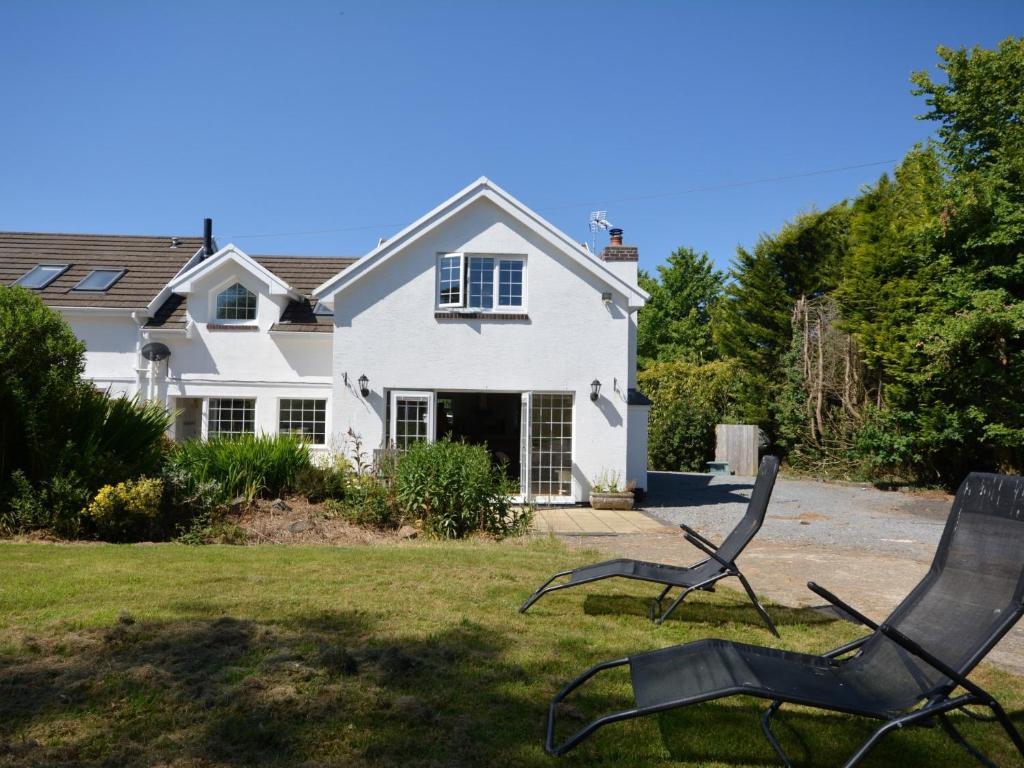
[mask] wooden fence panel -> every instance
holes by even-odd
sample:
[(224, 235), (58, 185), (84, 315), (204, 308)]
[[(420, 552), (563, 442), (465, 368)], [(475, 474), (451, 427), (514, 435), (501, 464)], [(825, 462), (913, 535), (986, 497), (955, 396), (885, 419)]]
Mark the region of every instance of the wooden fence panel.
[(716, 428), (716, 447), (715, 458), (716, 462), (728, 462), (731, 470), (737, 475), (744, 476), (753, 476), (757, 474), (758, 466), (759, 442), (759, 430), (757, 425), (719, 424)]

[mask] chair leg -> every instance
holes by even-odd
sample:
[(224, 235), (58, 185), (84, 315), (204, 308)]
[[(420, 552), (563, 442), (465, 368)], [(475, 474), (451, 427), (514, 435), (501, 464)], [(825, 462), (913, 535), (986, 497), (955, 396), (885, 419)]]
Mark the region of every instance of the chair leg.
[(519, 609), (519, 613), (525, 613), (536, 601), (549, 592), (569, 586), (569, 584), (557, 585), (553, 587), (549, 587), (557, 578), (572, 574), (572, 570), (557, 573), (552, 576), (539, 587), (535, 592), (531, 594)]
[(661, 610), (661, 603), (674, 586), (675, 585), (667, 585), (662, 591), (657, 598), (653, 599), (649, 607), (649, 618), (653, 623)]
[(779, 639), (780, 635), (774, 623), (764, 607), (757, 598), (749, 583), (742, 573), (737, 570), (736, 574), (755, 608), (774, 636)]
[(654, 623), (660, 625), (666, 620), (682, 602), (685, 598), (694, 588), (687, 588), (682, 591), (679, 596), (677, 596), (664, 613), (658, 618), (654, 619)]
[(900, 718), (896, 720), (890, 720), (875, 730), (868, 739), (844, 765), (844, 768), (853, 768), (859, 764), (886, 734), (890, 731), (902, 727), (904, 724)]
[(763, 714), (761, 720), (762, 729), (768, 741), (780, 758), (786, 768), (793, 768), (793, 764), (790, 758), (783, 748), (775, 735), (771, 729), (771, 717), (780, 709), (782, 701), (774, 700), (771, 705)]
[(1002, 706), (993, 698), (988, 704), (989, 709), (991, 709), (996, 718), (1002, 726), (1020, 754), (1024, 757), (1024, 740), (1020, 733), (1009, 718)]
[(944, 712), (938, 719), (943, 729), (951, 739), (961, 746), (972, 756), (988, 768), (998, 768), (998, 766), (981, 753), (971, 744), (966, 739), (955, 727)]

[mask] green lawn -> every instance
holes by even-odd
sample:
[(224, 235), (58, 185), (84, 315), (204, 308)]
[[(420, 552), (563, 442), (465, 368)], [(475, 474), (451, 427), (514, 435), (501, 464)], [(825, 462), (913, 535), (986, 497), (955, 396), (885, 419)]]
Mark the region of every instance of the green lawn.
[[(739, 594), (726, 590), (698, 596), (660, 628), (646, 621), (646, 600), (656, 591), (650, 586), (607, 582), (549, 596), (523, 617), (515, 611), (525, 595), (549, 573), (589, 559), (551, 542), (439, 544), (350, 548), (0, 545), (0, 765), (323, 766), (565, 766), (775, 765), (774, 754), (759, 733), (758, 718), (765, 702), (740, 698), (607, 727), (561, 761), (546, 757), (541, 749), (547, 702), (562, 684), (596, 661), (703, 637), (715, 636), (808, 651), (824, 651), (858, 635), (857, 628), (810, 612), (773, 608), (783, 638), (776, 642)], [(782, 741), (801, 764), (838, 765), (873, 728), (868, 720), (795, 710), (778, 720)], [(871, 766), (975, 765), (937, 730), (914, 730), (894, 735), (874, 754)], [(570, 725), (579, 726), (585, 717), (629, 703), (628, 678), (614, 675), (572, 704)], [(957, 716), (965, 732), (1002, 765), (1019, 764), (998, 727)], [(1021, 680), (985, 667), (975, 677), (998, 693), (1012, 714), (1024, 708)]]

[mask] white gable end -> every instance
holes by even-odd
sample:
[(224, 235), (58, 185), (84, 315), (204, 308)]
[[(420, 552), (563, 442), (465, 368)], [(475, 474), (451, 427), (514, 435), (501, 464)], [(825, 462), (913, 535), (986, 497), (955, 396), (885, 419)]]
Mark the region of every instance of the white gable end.
[(481, 178), (379, 246), (343, 272), (317, 288), (313, 294), (321, 301), (332, 306), (335, 294), (347, 290), (384, 264), (397, 256), (468, 207), (480, 200), (487, 200), (521, 223), (607, 286), (625, 296), (631, 309), (640, 308), (649, 297), (643, 290), (622, 280), (592, 254), (485, 177)]

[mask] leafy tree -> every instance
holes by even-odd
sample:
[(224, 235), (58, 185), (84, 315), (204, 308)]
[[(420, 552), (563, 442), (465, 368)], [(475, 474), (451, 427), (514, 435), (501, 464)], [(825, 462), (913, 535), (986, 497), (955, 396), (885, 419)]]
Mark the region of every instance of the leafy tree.
[(80, 533), (82, 510), (99, 488), (160, 470), (163, 435), (169, 424), (169, 415), (159, 404), (138, 405), (130, 400), (108, 397), (82, 378), (85, 350), (61, 316), (28, 290), (18, 287), (0, 287), (0, 407), (5, 416), (0, 422), (0, 531), (51, 528), (67, 536)]
[(713, 359), (714, 353), (710, 327), (711, 310), (721, 293), (724, 275), (714, 268), (706, 253), (700, 253), (681, 246), (668, 257), (666, 264), (658, 266), (656, 278), (642, 271), (639, 278), (641, 287), (651, 295), (651, 299), (638, 315), (638, 357), (641, 367), (655, 361), (685, 360), (691, 362), (700, 362)]
[(0, 501), (9, 494), (11, 479), (15, 471), (21, 471), (31, 480), (43, 475), (49, 462), (60, 453), (67, 437), (65, 429), (73, 402), (78, 398), (82, 387), (81, 376), (84, 369), (84, 346), (75, 336), (59, 314), (45, 306), (39, 298), (23, 287), (0, 287), (0, 413), (4, 414), (0, 422)]
[(730, 272), (730, 280), (713, 315), (714, 339), (720, 354), (739, 363), (740, 374), (737, 412), (745, 420), (756, 421), (777, 436), (779, 403), (785, 378), (784, 361), (792, 341), (792, 312), (797, 299), (820, 295), (834, 288), (839, 278), (848, 246), (850, 216), (848, 206), (841, 204), (824, 211), (803, 214), (783, 226), (778, 234), (762, 236), (752, 251), (739, 247)]

